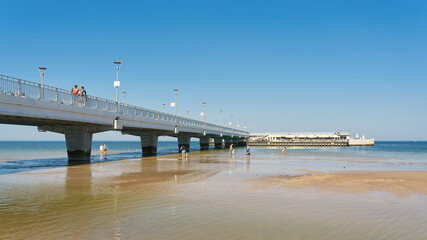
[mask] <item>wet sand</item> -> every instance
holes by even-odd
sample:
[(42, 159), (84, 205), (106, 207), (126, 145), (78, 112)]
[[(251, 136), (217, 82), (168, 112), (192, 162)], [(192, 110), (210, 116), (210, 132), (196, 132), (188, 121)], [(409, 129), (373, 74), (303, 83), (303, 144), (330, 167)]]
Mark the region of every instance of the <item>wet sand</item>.
[(349, 167), (378, 167), (374, 162), (348, 164), (348, 159), (327, 161), (290, 152), (285, 156), (273, 152), (259, 153), (255, 150), (252, 159), (244, 158), (244, 149), (237, 149), (235, 156), (230, 157), (227, 150), (196, 152), (190, 153), (190, 159), (184, 159), (178, 154), (74, 166), (0, 175), (0, 239), (303, 239), (427, 239), (427, 212), (425, 208), (427, 197), (424, 187), (427, 179), (425, 172), (395, 171), (324, 171), (341, 163)]

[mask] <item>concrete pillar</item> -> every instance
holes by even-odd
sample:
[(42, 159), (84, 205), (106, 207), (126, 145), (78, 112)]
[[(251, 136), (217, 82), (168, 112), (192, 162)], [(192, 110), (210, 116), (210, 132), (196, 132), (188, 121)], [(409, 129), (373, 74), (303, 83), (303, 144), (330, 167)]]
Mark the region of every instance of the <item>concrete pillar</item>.
[(188, 152), (189, 152), (190, 146), (190, 142), (191, 136), (187, 133), (179, 133), (178, 136), (178, 148), (180, 153), (181, 151), (181, 147)]
[(157, 154), (158, 136), (154, 131), (141, 131), (140, 137), (141, 139), (142, 156), (153, 156)]
[(215, 149), (222, 149), (223, 142), (221, 137), (215, 137), (214, 140), (215, 145)]
[(233, 146), (234, 147), (238, 147), (238, 137), (235, 137), (231, 138), (231, 139)]
[(206, 136), (202, 136), (201, 138), (200, 136), (200, 150), (209, 150), (209, 143), (210, 137)]
[(239, 138), (238, 142), (238, 146), (246, 146), (246, 143), (245, 138)]
[(68, 160), (76, 160), (85, 161), (90, 160), (91, 149), (92, 143), (92, 139), (93, 133), (88, 131), (90, 130), (85, 126), (66, 126), (65, 129), (65, 134), (66, 144), (67, 148)]
[(224, 146), (225, 148), (229, 148), (231, 144), (231, 138), (227, 137), (225, 137), (224, 140)]

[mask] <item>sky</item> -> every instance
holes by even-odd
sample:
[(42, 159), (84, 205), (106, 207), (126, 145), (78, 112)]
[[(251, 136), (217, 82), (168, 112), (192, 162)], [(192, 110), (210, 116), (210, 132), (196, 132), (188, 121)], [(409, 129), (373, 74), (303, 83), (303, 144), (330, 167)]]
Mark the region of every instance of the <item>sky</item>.
[[(174, 112), (169, 103), (174, 100), (173, 88), (179, 88), (178, 103), (178, 114), (201, 120), (202, 102), (206, 102), (206, 117), (208, 122), (215, 123), (220, 121), (220, 110), (224, 111), (223, 122), (236, 124), (246, 125), (249, 132), (330, 132), (349, 129), (354, 137), (356, 133), (380, 140), (427, 140), (427, 67), (427, 2), (408, 0), (330, 1), (305, 0), (297, 1), (235, 1), (229, 0), (199, 1), (42, 1), (0, 0), (0, 74), (41, 82), (38, 66), (47, 67), (44, 84), (71, 90), (73, 84), (84, 85), (89, 95), (111, 99), (115, 99), (114, 81), (117, 75), (113, 61), (124, 61), (120, 73), (121, 91), (126, 91), (126, 103), (162, 111), (162, 104), (166, 104), (168, 112)], [(0, 141), (19, 140), (65, 140), (63, 135), (52, 133), (39, 133), (35, 127), (0, 124)], [(118, 131), (94, 134), (94, 140), (138, 140), (137, 136), (122, 136)]]

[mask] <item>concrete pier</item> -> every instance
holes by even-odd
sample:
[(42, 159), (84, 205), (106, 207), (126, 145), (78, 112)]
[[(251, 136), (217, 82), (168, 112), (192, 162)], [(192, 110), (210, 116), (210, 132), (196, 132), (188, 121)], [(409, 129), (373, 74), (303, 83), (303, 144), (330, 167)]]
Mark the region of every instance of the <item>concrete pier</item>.
[(182, 148), (182, 149), (187, 151), (188, 153), (190, 149), (190, 143), (191, 135), (187, 133), (179, 133), (178, 136), (178, 151), (181, 152), (181, 146)]
[(231, 140), (231, 141), (233, 145), (233, 147), (238, 147), (238, 141), (239, 143), (238, 137), (233, 137)]
[(215, 137), (214, 139), (214, 143), (215, 149), (222, 149), (223, 145), (223, 139), (220, 137)]
[(240, 138), (238, 141), (238, 145), (236, 146), (241, 147), (247, 146), (246, 145), (246, 141), (243, 140), (245, 139)]
[[(175, 115), (126, 104), (94, 96), (86, 95), (83, 101), (79, 100), (76, 102), (69, 90), (28, 81), (0, 74), (0, 114), (0, 124), (7, 124), (35, 126), (42, 132), (48, 131), (65, 134), (68, 155), (70, 160), (90, 160), (91, 147), (93, 134), (105, 131), (119, 131), (123, 134), (127, 134), (139, 137), (141, 141), (142, 155), (155, 155), (157, 151), (158, 136), (178, 137), (178, 146), (190, 151), (190, 137), (201, 137), (201, 150), (208, 149), (209, 141), (203, 137), (217, 138), (238, 136), (249, 137), (249, 133), (235, 129)], [(221, 148), (221, 140), (216, 140), (217, 148)], [(226, 143), (229, 147), (230, 138)]]
[(141, 131), (140, 135), (141, 141), (142, 155), (145, 156), (153, 156), (157, 154), (158, 136), (154, 131)]
[(88, 127), (82, 126), (66, 126), (65, 129), (65, 137), (67, 149), (68, 159), (71, 160), (78, 160), (85, 161), (90, 160), (91, 149), (92, 143), (92, 139), (93, 133), (89, 131)]
[(232, 141), (231, 138), (227, 137), (225, 137), (224, 140), (224, 146), (225, 148), (229, 148), (232, 142), (230, 141)]
[(351, 146), (373, 146), (375, 142), (374, 139), (370, 138), (369, 139), (363, 138), (350, 138), (348, 142), (348, 145)]
[(200, 140), (200, 150), (209, 150), (209, 141), (210, 137), (206, 136), (203, 136), (199, 138)]

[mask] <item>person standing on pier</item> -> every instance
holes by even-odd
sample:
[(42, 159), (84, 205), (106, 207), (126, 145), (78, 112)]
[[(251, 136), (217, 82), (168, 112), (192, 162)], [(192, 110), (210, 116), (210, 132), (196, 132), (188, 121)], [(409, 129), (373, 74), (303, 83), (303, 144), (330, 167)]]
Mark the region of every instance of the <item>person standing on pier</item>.
[(234, 151), (233, 144), (230, 145), (230, 148), (229, 152), (230, 150), (230, 155), (233, 155), (234, 153)]
[(84, 86), (81, 86), (81, 92), (82, 102), (83, 106), (86, 106), (86, 89), (85, 91)]
[(78, 89), (76, 84), (73, 89), (72, 87), (71, 94), (72, 92), (72, 98), (73, 102), (72, 100), (72, 105), (77, 105), (77, 101)]

